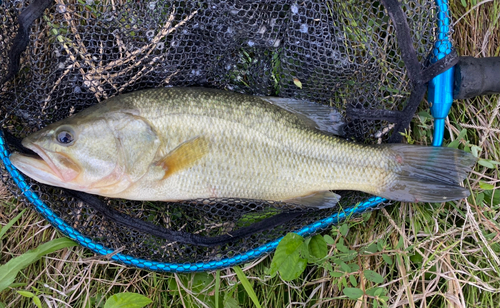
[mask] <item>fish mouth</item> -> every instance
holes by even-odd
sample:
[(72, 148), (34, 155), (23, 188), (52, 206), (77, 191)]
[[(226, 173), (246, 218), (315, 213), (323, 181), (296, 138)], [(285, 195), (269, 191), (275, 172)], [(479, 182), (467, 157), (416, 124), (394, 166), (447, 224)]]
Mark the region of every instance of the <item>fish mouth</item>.
[(63, 172), (58, 168), (49, 155), (41, 148), (35, 144), (28, 145), (22, 144), (27, 148), (35, 152), (38, 155), (26, 154), (15, 152), (11, 154), (10, 159), (12, 164), (23, 173), (39, 182), (46, 184), (59, 186), (62, 183), (72, 181), (80, 173), (80, 169), (70, 158), (63, 154), (55, 152), (51, 153), (54, 156), (66, 167)]

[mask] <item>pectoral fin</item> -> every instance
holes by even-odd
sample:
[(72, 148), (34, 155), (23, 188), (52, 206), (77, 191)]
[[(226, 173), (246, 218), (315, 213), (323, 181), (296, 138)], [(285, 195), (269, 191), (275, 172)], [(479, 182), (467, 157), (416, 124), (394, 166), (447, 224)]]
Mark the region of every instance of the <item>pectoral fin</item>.
[(319, 209), (323, 209), (330, 208), (336, 205), (340, 199), (340, 195), (327, 191), (320, 191), (312, 194), (292, 199), (286, 200), (284, 201), (291, 203), (311, 207), (315, 207)]
[(207, 154), (209, 149), (207, 140), (203, 137), (197, 137), (184, 142), (177, 147), (169, 153), (162, 159), (157, 163), (160, 166), (165, 170), (165, 173), (162, 180), (170, 176), (175, 173), (193, 166), (203, 157)]

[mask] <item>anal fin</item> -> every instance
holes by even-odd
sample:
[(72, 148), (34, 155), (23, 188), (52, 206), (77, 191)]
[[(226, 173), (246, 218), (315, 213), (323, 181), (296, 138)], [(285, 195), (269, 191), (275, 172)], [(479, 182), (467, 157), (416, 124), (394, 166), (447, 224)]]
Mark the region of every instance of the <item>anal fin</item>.
[(288, 202), (294, 204), (302, 205), (310, 207), (314, 207), (318, 209), (322, 209), (331, 208), (335, 206), (340, 200), (340, 196), (330, 191), (320, 191), (312, 194), (292, 199), (284, 200), (284, 202)]

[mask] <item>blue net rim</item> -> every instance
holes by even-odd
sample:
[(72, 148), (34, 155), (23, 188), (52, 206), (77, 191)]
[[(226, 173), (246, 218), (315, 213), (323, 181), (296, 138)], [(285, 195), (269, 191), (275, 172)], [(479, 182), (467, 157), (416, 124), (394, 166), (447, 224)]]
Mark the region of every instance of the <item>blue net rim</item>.
[[(210, 271), (229, 267), (248, 262), (252, 260), (270, 253), (274, 251), (283, 237), (277, 239), (261, 246), (247, 251), (241, 254), (228, 258), (206, 262), (192, 263), (166, 263), (137, 258), (118, 252), (101, 244), (96, 243), (91, 239), (69, 225), (54, 213), (40, 198), (31, 188), (29, 184), (25, 181), (24, 177), (11, 163), (9, 157), (10, 154), (7, 148), (5, 138), (0, 131), (0, 157), (6, 169), (21, 192), (34, 206), (39, 213), (55, 227), (68, 237), (96, 253), (102, 255), (109, 255), (113, 254), (110, 259), (120, 263), (142, 269), (164, 272), (184, 273), (195, 272)], [(313, 234), (343, 220), (352, 215), (362, 213), (377, 206), (387, 200), (380, 197), (372, 197), (360, 203), (344, 208), (342, 212), (337, 213), (301, 228), (296, 233), (305, 237)]]
[[(161, 272), (185, 273), (217, 270), (245, 263), (274, 251), (283, 237), (280, 238), (236, 256), (207, 262), (191, 263), (165, 263), (137, 258), (117, 252), (110, 259), (126, 265), (138, 268)], [(37, 211), (55, 227), (68, 237), (98, 254), (105, 255), (114, 254), (114, 250), (92, 241), (92, 240), (70, 226), (54, 213), (39, 197), (31, 188), (20, 173), (11, 163), (3, 134), (0, 130), (0, 157), (6, 169), (23, 194), (34, 206)], [(301, 228), (296, 233), (305, 237), (315, 233), (341, 221), (354, 214), (359, 214), (376, 207), (387, 200), (380, 197), (372, 197), (360, 203), (344, 208), (342, 212), (337, 213)], [(448, 54), (451, 49), (451, 43), (448, 36), (449, 18), (449, 8), (446, 0), (435, 0), (440, 10), (438, 17), (439, 42), (433, 48), (438, 57), (445, 56), (438, 53)], [(453, 83), (453, 75), (447, 71), (435, 77), (433, 82), (438, 84), (438, 89), (442, 85), (449, 85)], [(438, 127), (434, 135), (434, 146), (441, 146), (443, 130)], [(435, 106), (443, 100), (449, 100), (433, 93)], [(449, 47), (443, 52), (443, 45)], [(439, 127), (442, 123), (436, 123)]]

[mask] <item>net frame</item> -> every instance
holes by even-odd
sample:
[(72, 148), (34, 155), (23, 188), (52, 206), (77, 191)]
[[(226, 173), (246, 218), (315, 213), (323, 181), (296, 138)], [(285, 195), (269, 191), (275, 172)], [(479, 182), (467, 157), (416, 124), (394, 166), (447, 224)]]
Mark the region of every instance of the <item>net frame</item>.
[[(206, 262), (190, 263), (165, 263), (141, 259), (117, 252), (93, 241), (73, 228), (57, 216), (40, 198), (10, 162), (9, 153), (4, 136), (0, 133), (0, 156), (8, 172), (23, 194), (48, 221), (67, 236), (95, 252), (102, 255), (112, 255), (111, 259), (134, 267), (157, 271), (176, 272), (180, 273), (215, 270), (244, 263), (269, 253), (276, 248), (281, 238), (277, 239), (259, 247), (233, 257)], [(388, 200), (378, 197), (372, 197), (360, 203), (344, 208), (342, 212), (337, 213), (301, 228), (297, 233), (303, 236), (308, 236), (325, 229), (353, 215), (357, 215), (379, 207)], [(448, 91), (440, 91), (438, 90), (451, 88), (453, 81), (453, 68), (433, 78), (429, 88), (429, 98), (432, 102), (433, 114), (443, 114), (449, 112), (450, 99)], [(434, 57), (431, 61), (436, 62), (452, 52), (452, 46), (448, 36), (449, 30), (449, 10), (446, 2), (439, 0), (435, 1), (440, 10), (438, 23), (438, 40), (434, 47)], [(440, 146), (443, 132), (439, 127), (438, 120), (436, 125), (434, 146)]]

